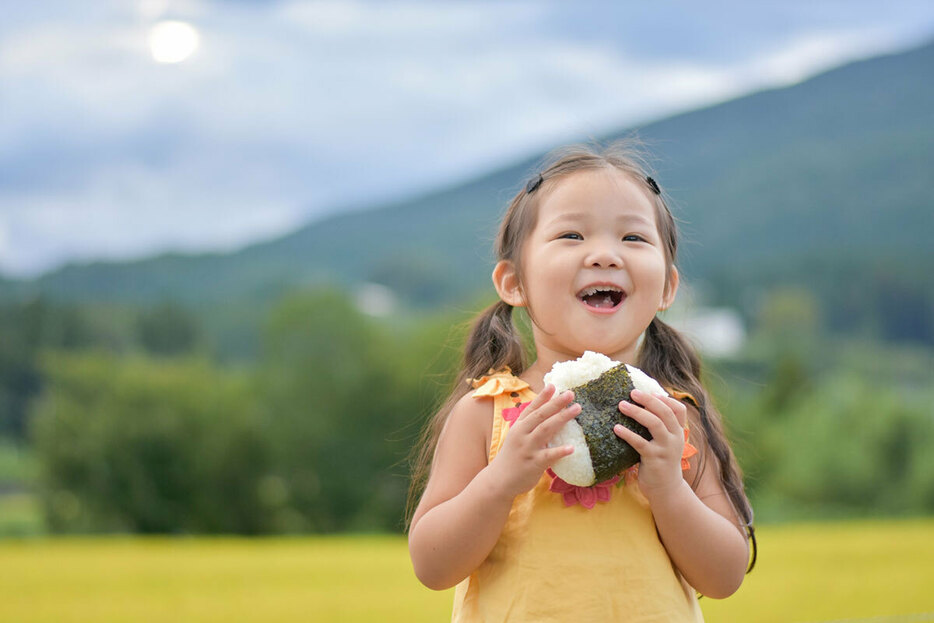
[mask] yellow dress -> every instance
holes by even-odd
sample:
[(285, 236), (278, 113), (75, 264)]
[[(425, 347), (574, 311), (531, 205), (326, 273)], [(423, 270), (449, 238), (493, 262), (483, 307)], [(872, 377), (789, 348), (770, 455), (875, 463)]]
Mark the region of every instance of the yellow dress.
[[(633, 480), (603, 488), (602, 501), (587, 497), (591, 509), (579, 504), (566, 506), (566, 495), (553, 491), (552, 478), (547, 472), (533, 489), (515, 499), (500, 538), (483, 564), (456, 587), (452, 622), (604, 622), (615, 621), (650, 623), (704, 621), (694, 591), (680, 578), (659, 539), (649, 505)], [(493, 427), (489, 460), (495, 458), (511, 425), (503, 415), (513, 420), (521, 405), (536, 397), (527, 384), (507, 371), (496, 372), (475, 382), (474, 399), (493, 401)]]

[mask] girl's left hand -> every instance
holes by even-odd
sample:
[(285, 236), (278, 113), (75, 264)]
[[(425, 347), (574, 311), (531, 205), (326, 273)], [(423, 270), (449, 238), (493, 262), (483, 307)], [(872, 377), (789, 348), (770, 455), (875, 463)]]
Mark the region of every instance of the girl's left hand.
[(677, 490), (683, 481), (681, 462), (685, 442), (684, 429), (687, 419), (687, 409), (683, 403), (669, 396), (659, 397), (634, 389), (630, 395), (632, 400), (638, 404), (623, 401), (618, 405), (621, 413), (635, 420), (647, 428), (653, 439), (648, 440), (621, 425), (616, 425), (613, 430), (617, 436), (631, 445), (642, 456), (638, 474), (639, 488), (651, 503), (655, 498)]

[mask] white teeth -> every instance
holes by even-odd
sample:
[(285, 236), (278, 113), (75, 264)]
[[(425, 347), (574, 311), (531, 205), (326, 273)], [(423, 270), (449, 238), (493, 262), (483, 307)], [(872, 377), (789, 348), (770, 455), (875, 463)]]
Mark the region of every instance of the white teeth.
[(599, 292), (623, 292), (620, 288), (613, 286), (601, 286), (599, 287), (590, 287), (583, 290), (579, 293), (579, 297), (584, 297), (593, 295)]

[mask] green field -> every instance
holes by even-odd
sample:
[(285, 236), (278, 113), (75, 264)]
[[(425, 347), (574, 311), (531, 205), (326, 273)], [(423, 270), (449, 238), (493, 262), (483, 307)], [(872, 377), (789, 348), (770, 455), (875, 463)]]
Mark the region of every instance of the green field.
[[(449, 618), (451, 592), (435, 593), (420, 586), (411, 572), (404, 538), (391, 536), (357, 536), (260, 539), (192, 538), (162, 539), (119, 538), (6, 540), (0, 543), (0, 620), (21, 622), (118, 621), (224, 621), (282, 622), (287, 621), (443, 621)], [(760, 563), (737, 594), (724, 601), (701, 600), (708, 621), (742, 622), (891, 621), (934, 621), (934, 519), (927, 520), (780, 525), (760, 528)]]

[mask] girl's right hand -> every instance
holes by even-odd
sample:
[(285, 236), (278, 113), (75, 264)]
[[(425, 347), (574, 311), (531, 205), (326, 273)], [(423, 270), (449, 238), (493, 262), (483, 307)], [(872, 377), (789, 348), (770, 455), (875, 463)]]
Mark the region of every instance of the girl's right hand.
[(562, 427), (580, 413), (581, 405), (573, 403), (574, 394), (569, 390), (555, 396), (555, 387), (549, 384), (523, 411), (508, 432), (501, 448), (489, 467), (498, 472), (496, 480), (504, 489), (504, 493), (513, 497), (530, 490), (537, 484), (545, 470), (559, 459), (573, 453), (574, 447), (569, 445), (548, 448), (549, 442)]

